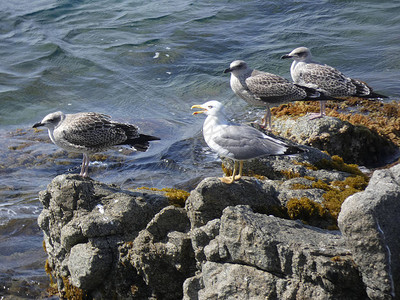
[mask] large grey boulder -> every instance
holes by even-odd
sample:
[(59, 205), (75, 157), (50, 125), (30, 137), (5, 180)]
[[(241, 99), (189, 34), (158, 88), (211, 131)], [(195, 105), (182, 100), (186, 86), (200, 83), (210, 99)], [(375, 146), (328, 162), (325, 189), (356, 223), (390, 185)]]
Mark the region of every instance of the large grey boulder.
[(375, 171), (366, 190), (362, 192), (355, 194), (346, 199), (342, 206), (338, 221), (340, 229), (345, 237), (349, 248), (353, 254), (354, 260), (361, 272), (370, 299), (400, 299), (400, 185), (400, 165), (396, 165), (390, 169)]
[(187, 279), (184, 284), (184, 300), (221, 299), (286, 299), (284, 298), (279, 298), (275, 290), (271, 291), (271, 287), (276, 286), (277, 279), (274, 275), (250, 266), (238, 264), (217, 263), (208, 261), (203, 264), (201, 272), (194, 277)]
[(217, 178), (206, 178), (192, 191), (186, 202), (185, 209), (187, 210), (192, 228), (199, 227), (206, 224), (209, 221), (220, 217), (224, 208), (228, 206), (244, 204), (249, 205), (256, 210), (260, 210), (267, 211), (281, 205), (277, 197), (277, 193), (271, 180), (262, 181), (252, 178), (244, 178), (239, 181), (229, 185), (223, 183)]
[(354, 125), (348, 122), (332, 117), (317, 118), (311, 121), (307, 115), (296, 119), (286, 118), (281, 118), (274, 123), (274, 130), (281, 136), (289, 139), (297, 143), (311, 146), (321, 150), (325, 150), (331, 155), (339, 155), (348, 163), (354, 163), (367, 166), (385, 165), (397, 151), (397, 146), (377, 133), (364, 126), (358, 125)]
[(291, 221), (253, 212), (249, 206), (226, 207), (221, 216), (218, 235), (203, 248), (205, 260), (201, 265), (201, 273), (187, 280), (184, 286), (185, 299), (227, 299), (231, 297), (241, 299), (365, 299), (364, 287), (356, 267), (342, 237), (338, 231), (328, 231), (305, 225), (299, 222)]
[(168, 200), (165, 196), (147, 191), (143, 193), (126, 191), (101, 183), (75, 175), (59, 175), (48, 186), (46, 191), (40, 192), (39, 199), (43, 205), (43, 209), (38, 219), (38, 223), (44, 234), (45, 245), (48, 256), (48, 262), (54, 276), (59, 284), (60, 292), (64, 289), (62, 278), (69, 278), (73, 285), (82, 289), (89, 291), (103, 283), (111, 274), (115, 273), (119, 254), (118, 245), (123, 241), (133, 240), (138, 234), (145, 227), (155, 214), (168, 204)]
[[(91, 290), (104, 280), (106, 274), (111, 271), (113, 255), (109, 245), (101, 245), (105, 242), (101, 238), (99, 241), (93, 240), (87, 243), (81, 243), (77, 244), (71, 248), (67, 265), (69, 270), (72, 284), (76, 287), (87, 290)], [(96, 245), (97, 242), (101, 244)]]

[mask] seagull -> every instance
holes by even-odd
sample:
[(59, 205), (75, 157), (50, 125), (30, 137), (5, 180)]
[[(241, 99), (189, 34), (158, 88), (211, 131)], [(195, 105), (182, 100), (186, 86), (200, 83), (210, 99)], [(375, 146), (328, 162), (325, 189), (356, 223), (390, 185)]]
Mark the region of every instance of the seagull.
[[(352, 96), (364, 98), (387, 98), (387, 96), (375, 93), (367, 84), (359, 80), (350, 78), (346, 76), (336, 69), (328, 65), (319, 63), (313, 60), (310, 49), (304, 47), (298, 47), (289, 53), (280, 57), (283, 59), (292, 58), (293, 60), (290, 70), (292, 78), (295, 84), (297, 84), (318, 90), (327, 96), (338, 97), (347, 97)], [(310, 118), (318, 118), (324, 116), (326, 103), (325, 101), (320, 101), (320, 113)]]
[[(294, 155), (305, 151), (298, 147), (290, 145), (280, 140), (273, 138), (250, 126), (242, 125), (228, 121), (222, 103), (212, 100), (200, 105), (192, 105), (192, 109), (196, 108), (202, 110), (193, 112), (193, 115), (204, 113), (207, 117), (203, 125), (203, 135), (207, 145), (221, 157), (226, 157), (234, 160), (234, 168), (231, 176), (219, 178), (223, 183), (230, 184), (242, 177), (243, 163), (244, 160), (250, 160), (258, 157), (278, 155)], [(236, 175), (239, 163), (239, 175)]]
[(138, 151), (145, 152), (149, 146), (149, 141), (158, 140), (160, 138), (138, 133), (138, 128), (134, 125), (123, 123), (119, 123), (112, 121), (110, 116), (103, 114), (92, 112), (84, 112), (73, 114), (67, 114), (60, 111), (51, 113), (44, 117), (42, 121), (33, 125), (33, 128), (44, 126), (48, 128), (48, 133), (51, 140), (54, 144), (68, 151), (79, 153), (83, 153), (83, 157), (80, 176), (87, 177), (89, 164), (89, 154), (104, 151), (116, 145), (130, 145)]
[(262, 127), (266, 127), (267, 123), (270, 130), (272, 128), (271, 121), (271, 116), (270, 105), (278, 105), (292, 101), (316, 101), (324, 99), (328, 99), (321, 93), (316, 91), (315, 89), (302, 86), (290, 82), (284, 78), (274, 74), (256, 70), (249, 68), (244, 60), (235, 60), (230, 65), (230, 67), (225, 70), (224, 73), (231, 73), (230, 81), (230, 85), (234, 93), (250, 104), (260, 106), (266, 106), (266, 113), (263, 119)]

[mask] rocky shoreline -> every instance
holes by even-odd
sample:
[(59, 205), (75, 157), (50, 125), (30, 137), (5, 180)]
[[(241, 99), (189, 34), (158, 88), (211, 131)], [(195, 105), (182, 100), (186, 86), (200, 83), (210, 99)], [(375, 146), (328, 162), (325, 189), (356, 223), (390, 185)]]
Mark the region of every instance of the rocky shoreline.
[[(83, 179), (76, 175), (61, 175), (56, 177), (39, 197), (44, 209), (37, 220), (44, 234), (44, 243), (48, 257), (46, 270), (53, 279), (54, 289), (61, 298), (130, 299), (392, 299), (400, 298), (400, 245), (398, 224), (400, 217), (400, 165), (376, 171), (369, 177), (348, 161), (374, 165), (397, 151), (397, 146), (366, 128), (358, 129), (350, 123), (329, 117), (313, 122), (313, 127), (305, 117), (297, 119), (295, 126), (289, 118), (276, 130), (297, 142), (309, 138), (303, 144), (318, 146), (332, 154), (339, 150), (349, 155), (345, 159), (305, 146), (306, 154), (292, 157), (272, 157), (253, 161), (245, 165), (245, 178), (230, 185), (222, 183), (216, 178), (206, 178), (200, 182), (181, 206), (177, 205), (166, 192), (150, 189), (124, 190), (89, 179)], [(306, 133), (302, 126), (311, 128)], [(224, 162), (228, 170), (230, 162)]]

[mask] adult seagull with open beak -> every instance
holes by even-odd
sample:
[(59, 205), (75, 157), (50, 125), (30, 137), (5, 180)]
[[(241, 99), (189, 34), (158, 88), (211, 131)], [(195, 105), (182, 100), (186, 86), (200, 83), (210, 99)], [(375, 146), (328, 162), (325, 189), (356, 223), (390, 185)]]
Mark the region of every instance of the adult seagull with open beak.
[[(192, 109), (196, 108), (201, 110), (193, 112), (193, 115), (202, 114), (208, 115), (203, 125), (203, 135), (207, 145), (221, 157), (231, 158), (234, 162), (232, 176), (219, 178), (222, 182), (230, 184), (242, 177), (243, 161), (265, 156), (280, 155), (294, 155), (305, 151), (297, 146), (290, 145), (280, 140), (273, 138), (250, 126), (230, 122), (227, 118), (222, 103), (212, 100), (200, 105), (193, 105)], [(238, 164), (239, 166), (239, 174), (237, 175)]]

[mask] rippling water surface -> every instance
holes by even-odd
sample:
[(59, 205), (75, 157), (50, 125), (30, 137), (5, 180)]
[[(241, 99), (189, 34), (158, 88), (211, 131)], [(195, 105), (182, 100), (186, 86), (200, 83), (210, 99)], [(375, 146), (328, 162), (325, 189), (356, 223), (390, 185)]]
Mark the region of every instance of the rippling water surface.
[(107, 0), (100, 1), (25, 0), (0, 2), (0, 53), (2, 60), (0, 67), (0, 136), (2, 142), (0, 168), (0, 296), (11, 295), (30, 298), (42, 295), (47, 279), (43, 269), (45, 255), (42, 249), (42, 235), (35, 222), (41, 209), (37, 196), (56, 175), (78, 171), (82, 156), (68, 154), (50, 143), (46, 131), (35, 132), (30, 127), (48, 113), (59, 110), (69, 113), (84, 111), (96, 111), (112, 115), (113, 119), (138, 124), (142, 132), (162, 137), (161, 141), (153, 143), (146, 153), (134, 153), (128, 149), (108, 151), (90, 166), (90, 177), (100, 181), (117, 184), (125, 188), (145, 186), (191, 188), (204, 177), (221, 175), (220, 165), (216, 156), (208, 151), (203, 142), (200, 131), (204, 116), (191, 116), (190, 106), (214, 99), (224, 102), (234, 118), (241, 120), (254, 120), (261, 112), (235, 97), (229, 87), (229, 77), (221, 72), (235, 59), (245, 59), (251, 66), (290, 78), (289, 71), (290, 62), (279, 60), (280, 56), (301, 45), (311, 48), (316, 59), (334, 66), (348, 75), (368, 82), (377, 91), (397, 100), (400, 93), (400, 58), (398, 54), (400, 41), (400, 5), (394, 1), (238, 1), (149, 1)]

